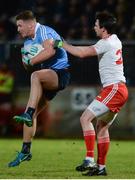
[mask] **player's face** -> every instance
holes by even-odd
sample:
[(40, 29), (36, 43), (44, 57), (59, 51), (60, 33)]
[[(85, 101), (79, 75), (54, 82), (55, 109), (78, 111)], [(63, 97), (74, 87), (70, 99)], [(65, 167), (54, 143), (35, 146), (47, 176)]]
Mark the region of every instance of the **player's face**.
[(22, 37), (22, 38), (29, 37), (30, 33), (31, 26), (30, 25), (28, 21), (19, 20), (18, 19), (16, 23), (17, 25), (17, 30)]
[(95, 23), (94, 29), (96, 33), (96, 34), (98, 37), (102, 37), (103, 29), (104, 28), (100, 28), (99, 22), (98, 18)]

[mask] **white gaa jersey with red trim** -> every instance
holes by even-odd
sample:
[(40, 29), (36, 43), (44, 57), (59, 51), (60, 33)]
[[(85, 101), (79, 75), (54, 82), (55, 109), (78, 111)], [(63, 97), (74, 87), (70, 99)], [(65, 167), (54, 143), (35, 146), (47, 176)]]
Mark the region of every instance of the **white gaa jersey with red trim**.
[(99, 61), (99, 70), (101, 81), (103, 85), (103, 87), (105, 87), (112, 84), (120, 82), (120, 81), (125, 82), (127, 82), (126, 81), (123, 70), (123, 66), (122, 51), (122, 44), (120, 40), (118, 38), (116, 34), (114, 34), (108, 37), (109, 38), (99, 40), (94, 46), (95, 49), (97, 53)]

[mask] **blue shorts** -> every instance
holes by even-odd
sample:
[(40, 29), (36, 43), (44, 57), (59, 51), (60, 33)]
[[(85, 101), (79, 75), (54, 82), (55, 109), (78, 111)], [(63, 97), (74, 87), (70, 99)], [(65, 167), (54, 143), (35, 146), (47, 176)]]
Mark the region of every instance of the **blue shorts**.
[(45, 97), (47, 100), (51, 100), (55, 97), (58, 92), (59, 91), (65, 89), (70, 82), (70, 73), (68, 68), (64, 68), (66, 69), (52, 69), (57, 73), (58, 77), (58, 89), (56, 90), (46, 90), (45, 93)]

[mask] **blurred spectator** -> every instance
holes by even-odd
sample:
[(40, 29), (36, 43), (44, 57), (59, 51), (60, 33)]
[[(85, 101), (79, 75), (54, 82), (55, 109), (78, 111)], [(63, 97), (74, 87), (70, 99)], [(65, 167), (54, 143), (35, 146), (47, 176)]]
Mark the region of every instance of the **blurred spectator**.
[(7, 38), (7, 34), (5, 32), (5, 28), (3, 23), (1, 21), (0, 24), (0, 41), (5, 41)]
[[(39, 22), (50, 26), (55, 28), (65, 39), (95, 39), (95, 35), (92, 31), (94, 25), (94, 21), (95, 13), (99, 11), (107, 10), (115, 15), (119, 19), (118, 25), (118, 29), (117, 31), (120, 38), (124, 40), (128, 39), (132, 40), (134, 36), (134, 7), (132, 1), (120, 0), (54, 0), (19, 0), (21, 1), (14, 0), (14, 4), (9, 1), (7, 7), (7, 1), (1, 0), (0, 15), (0, 40), (4, 41), (7, 40), (15, 40), (15, 28), (13, 22), (10, 20), (20, 11), (28, 9), (32, 10), (35, 12)], [(1, 17), (5, 18), (1, 21)], [(77, 23), (81, 20), (81, 24)]]
[(128, 38), (126, 39), (133, 40), (135, 39), (135, 17), (134, 15), (133, 20), (130, 30), (128, 32), (126, 37)]
[(12, 96), (14, 85), (14, 76), (12, 72), (5, 63), (0, 66), (0, 134), (3, 135), (7, 134), (8, 133), (8, 129), (10, 122), (10, 120), (12, 116), (13, 108), (12, 110), (13, 106)]

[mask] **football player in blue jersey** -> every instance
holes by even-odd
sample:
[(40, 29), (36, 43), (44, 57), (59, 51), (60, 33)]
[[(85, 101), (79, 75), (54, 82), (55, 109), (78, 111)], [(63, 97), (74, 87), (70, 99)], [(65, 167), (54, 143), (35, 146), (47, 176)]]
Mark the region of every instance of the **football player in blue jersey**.
[[(32, 156), (30, 149), (31, 149), (31, 142), (36, 130), (36, 119), (39, 113), (45, 108), (49, 101), (53, 99), (56, 95), (58, 91), (63, 90), (69, 83), (70, 79), (69, 66), (68, 59), (66, 51), (62, 48), (54, 49), (51, 43), (51, 39), (55, 40), (57, 39), (61, 40), (61, 38), (57, 32), (53, 29), (47, 26), (41, 24), (37, 22), (33, 12), (27, 10), (18, 14), (16, 18), (17, 29), (19, 33), (24, 40), (24, 46), (22, 49), (22, 59), (23, 63), (26, 68), (33, 67), (37, 65), (40, 67), (31, 73), (31, 84), (29, 98), (26, 108), (25, 112), (21, 115), (17, 115), (13, 117), (16, 121), (24, 124), (23, 131), (23, 143), (22, 148), (15, 159), (8, 164), (9, 167), (13, 167), (18, 166), (21, 162), (31, 160)], [(42, 45), (42, 48), (38, 54), (37, 54), (39, 46), (37, 45)]]

